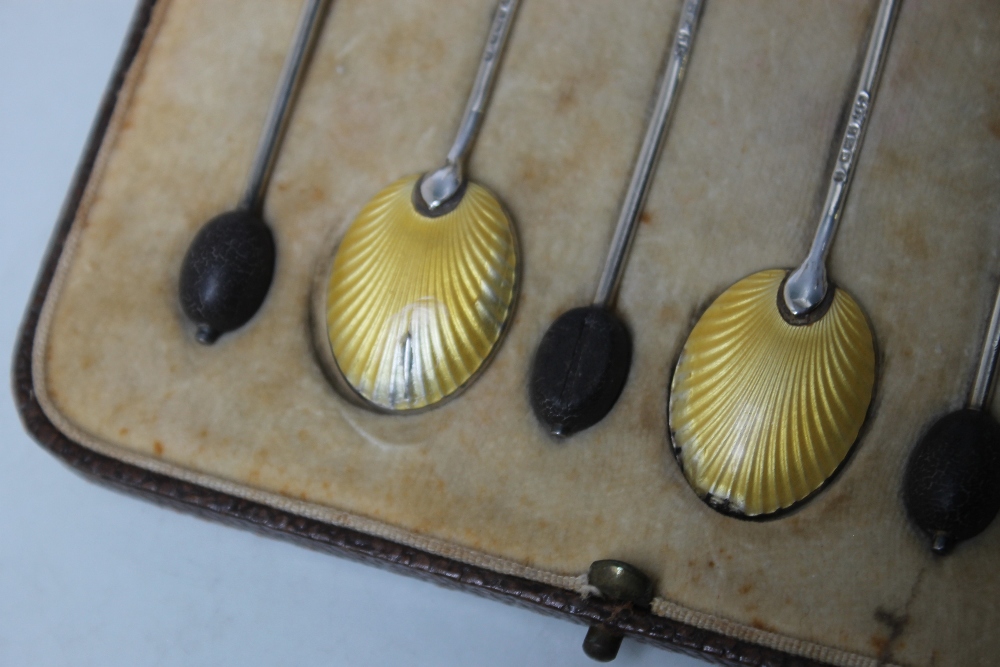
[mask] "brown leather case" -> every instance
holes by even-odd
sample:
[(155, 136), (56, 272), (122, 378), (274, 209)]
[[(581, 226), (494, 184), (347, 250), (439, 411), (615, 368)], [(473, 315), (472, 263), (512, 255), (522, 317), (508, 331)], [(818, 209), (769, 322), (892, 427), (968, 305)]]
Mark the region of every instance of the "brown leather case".
[[(720, 515), (697, 500), (670, 456), (665, 434), (666, 380), (694, 316), (727, 285), (757, 269), (792, 265), (808, 245), (822, 164), (853, 82), (874, 3), (860, 1), (831, 4), (710, 0), (618, 305), (637, 339), (631, 378), (619, 404), (605, 422), (561, 445), (545, 437), (527, 408), (525, 367), (552, 317), (587, 300), (596, 279), (680, 3), (529, 0), (522, 9), (470, 170), (504, 199), (518, 223), (526, 258), (521, 302), (504, 347), (476, 385), (455, 402), (411, 419), (372, 415), (348, 405), (328, 386), (311, 350), (309, 327), (312, 281), (346, 223), (370, 195), (395, 178), (436, 164), (456, 123), (486, 25), (491, 0), (465, 2), (431, 13), (427, 0), (335, 1), (299, 100), (267, 200), (280, 245), (277, 278), (264, 308), (245, 330), (209, 349), (195, 344), (175, 302), (178, 261), (199, 223), (234, 203), (295, 20), (298, 0), (142, 0), (53, 237), (21, 333), (13, 374), (19, 409), (29, 430), (50, 452), (95, 481), (186, 511), (703, 657), (731, 665), (988, 665), (997, 653), (1000, 531), (996, 525), (943, 560), (935, 560), (906, 518), (897, 495), (906, 456), (924, 427), (963, 399), (995, 286), (1000, 198), (1000, 8), (986, 0), (962, 7), (918, 0), (904, 3), (851, 200), (832, 260), (832, 274), (869, 312), (879, 343), (879, 385), (869, 423), (847, 465), (829, 487), (797, 511), (771, 522), (744, 522)], [(658, 585), (651, 609), (617, 605), (587, 594), (586, 566), (601, 558), (623, 558), (651, 574)], [(232, 42), (210, 68), (223, 16)]]

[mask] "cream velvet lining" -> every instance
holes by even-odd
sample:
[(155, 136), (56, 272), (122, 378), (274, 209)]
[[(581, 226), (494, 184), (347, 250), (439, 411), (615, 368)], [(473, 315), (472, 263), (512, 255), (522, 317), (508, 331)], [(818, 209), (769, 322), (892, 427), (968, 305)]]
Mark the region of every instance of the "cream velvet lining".
[(245, 329), (209, 348), (195, 344), (175, 302), (180, 258), (200, 224), (235, 203), (298, 12), (299, 0), (162, 0), (128, 80), (49, 293), (33, 352), (39, 402), (61, 430), (93, 449), (145, 468), (501, 572), (584, 592), (588, 563), (608, 556), (628, 560), (657, 577), (656, 614), (836, 665), (986, 665), (998, 652), (998, 524), (945, 559), (934, 559), (904, 517), (897, 493), (907, 454), (929, 420), (962, 403), (996, 284), (1000, 185), (1000, 7), (985, 0), (956, 13), (945, 3), (911, 0), (904, 4), (853, 191), (832, 258), (831, 276), (857, 298), (872, 320), (882, 358), (873, 415), (851, 460), (829, 488), (785, 519), (746, 523), (718, 515), (695, 498), (666, 448), (666, 379), (694, 315), (723, 288), (757, 269), (794, 265), (811, 239), (815, 205), (832, 134), (854, 77), (873, 2), (709, 0), (672, 127), (617, 305), (634, 334), (632, 374), (617, 407), (603, 423), (561, 444), (544, 436), (525, 399), (528, 362), (545, 328), (562, 310), (585, 303), (593, 291), (676, 16), (677, 1), (526, 0), (469, 171), (504, 200), (520, 228), (524, 266), (522, 295), (511, 331), (491, 366), (467, 393), (442, 408), (412, 417), (375, 416), (344, 402), (327, 384), (313, 354), (309, 331), (311, 283), (341, 233), (368, 197), (399, 176), (436, 166), (451, 140), (482, 45), (492, 2), (338, 0), (333, 4), (271, 184), (266, 208), (280, 247), (275, 284), (260, 314)]

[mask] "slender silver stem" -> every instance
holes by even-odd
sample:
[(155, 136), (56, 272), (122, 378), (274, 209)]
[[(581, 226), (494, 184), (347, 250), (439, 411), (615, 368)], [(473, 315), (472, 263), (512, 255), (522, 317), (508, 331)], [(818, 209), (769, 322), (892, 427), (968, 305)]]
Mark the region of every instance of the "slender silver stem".
[(986, 334), (974, 382), (968, 397), (967, 406), (972, 409), (983, 410), (990, 396), (995, 372), (997, 359), (1000, 348), (1000, 290), (998, 290), (995, 300), (989, 324)]
[(684, 0), (668, 61), (661, 83), (659, 93), (634, 168), (631, 180), (620, 211), (610, 248), (594, 299), (594, 304), (603, 307), (610, 307), (618, 291), (628, 254), (634, 238), (639, 218), (643, 208), (662, 147), (679, 88), (685, 72), (701, 12), (702, 0)]
[(424, 178), (421, 184), (420, 193), (429, 209), (434, 210), (456, 193), (464, 181), (464, 162), (470, 151), (486, 111), (498, 67), (520, 0), (500, 0), (496, 8), (486, 45), (481, 58), (480, 64), (458, 132), (451, 148), (448, 152), (445, 165)]
[(832, 170), (826, 198), (813, 243), (805, 260), (789, 277), (785, 284), (783, 297), (787, 307), (794, 315), (804, 315), (820, 304), (828, 292), (825, 262), (833, 242), (854, 174), (858, 156), (865, 134), (881, 71), (895, 19), (898, 0), (881, 0), (875, 19), (847, 124), (840, 142), (840, 150)]
[(247, 179), (246, 189), (238, 207), (250, 210), (257, 210), (261, 207), (277, 156), (278, 150), (290, 113), (291, 105), (303, 73), (305, 61), (317, 34), (323, 7), (327, 0), (307, 0), (304, 4), (291, 48), (286, 58)]

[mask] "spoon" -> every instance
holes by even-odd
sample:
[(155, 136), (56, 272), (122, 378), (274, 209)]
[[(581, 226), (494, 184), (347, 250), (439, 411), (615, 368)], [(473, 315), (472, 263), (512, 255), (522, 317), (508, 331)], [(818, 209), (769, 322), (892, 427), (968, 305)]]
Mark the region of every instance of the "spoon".
[(993, 383), (1000, 340), (1000, 292), (997, 293), (973, 385), (964, 408), (950, 413), (935, 422), (916, 445), (907, 464), (903, 484), (904, 505), (912, 521), (930, 536), (932, 552), (943, 555), (949, 552), (957, 542), (975, 537), (990, 524), (1000, 509), (1000, 425), (986, 410)]
[(619, 215), (610, 248), (592, 305), (572, 309), (560, 315), (545, 333), (534, 358), (529, 387), (530, 401), (536, 417), (556, 436), (567, 436), (594, 425), (606, 416), (620, 396), (628, 375), (632, 354), (631, 337), (625, 325), (613, 312), (614, 303), (639, 220), (666, 135), (666, 130), (686, 67), (701, 11), (702, 0), (686, 0), (681, 10), (677, 28), (654, 108)]
[(304, 70), (304, 65), (316, 37), (325, 0), (307, 0), (304, 5), (290, 52), (286, 58), (253, 160), (243, 195), (236, 208), (212, 218), (200, 230), (191, 243), (182, 264), (179, 286), (180, 303), (185, 314), (196, 326), (196, 339), (203, 344), (213, 344), (221, 335), (242, 327), (257, 312), (268, 292), (273, 277), (276, 255), (273, 234), (263, 218), (263, 202), (296, 91)]
[(870, 115), (898, 4), (896, 0), (881, 0), (833, 168), (816, 235), (807, 257), (795, 271), (763, 270), (739, 281), (720, 295), (699, 319), (683, 347), (672, 377), (668, 418), (675, 455), (694, 491), (719, 512), (745, 517), (764, 516), (790, 507), (816, 492), (839, 467), (857, 439), (873, 394), (875, 378), (875, 340), (865, 315), (852, 296), (827, 281), (825, 262), (841, 217)]
[(482, 58), (458, 132), (444, 165), (431, 173), (406, 177), (386, 187), (361, 210), (338, 245), (327, 285), (326, 334), (336, 367), (330, 369), (336, 387), (352, 401), (379, 412), (410, 412), (434, 406), (468, 386), (486, 366), (506, 330), (513, 309), (518, 283), (518, 243), (514, 226), (499, 200), (486, 188), (467, 179), (464, 165), (484, 116), (494, 79), (519, 1), (501, 0), (497, 5)]

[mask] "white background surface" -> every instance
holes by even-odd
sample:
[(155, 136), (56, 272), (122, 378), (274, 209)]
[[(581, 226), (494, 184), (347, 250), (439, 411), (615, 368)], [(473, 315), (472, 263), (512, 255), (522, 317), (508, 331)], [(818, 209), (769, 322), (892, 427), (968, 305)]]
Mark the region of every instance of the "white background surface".
[[(82, 479), (34, 443), (23, 431), (8, 388), (0, 403), (0, 666), (275, 665), (594, 665), (579, 650), (585, 628), (573, 624), (177, 513), (102, 488)], [(131, 17), (133, 0), (0, 0), (0, 352), (12, 355), (21, 318), (61, 204)], [(616, 664), (696, 667), (705, 663), (626, 640)]]

